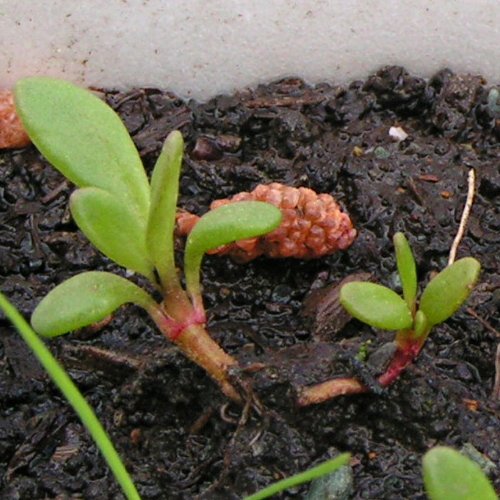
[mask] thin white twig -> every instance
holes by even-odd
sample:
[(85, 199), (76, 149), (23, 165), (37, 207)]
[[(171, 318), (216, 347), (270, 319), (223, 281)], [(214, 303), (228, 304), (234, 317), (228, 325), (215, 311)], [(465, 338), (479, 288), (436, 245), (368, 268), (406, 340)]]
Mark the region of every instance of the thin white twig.
[(468, 192), (466, 201), (462, 215), (457, 233), (451, 247), (448, 260), (448, 266), (452, 264), (455, 260), (458, 247), (465, 232), (469, 217), (471, 209), (473, 204), (475, 192), (475, 173), (474, 169), (470, 169), (468, 176)]
[(495, 373), (494, 386), (492, 394), (492, 399), (496, 401), (500, 400), (500, 343), (497, 347), (495, 359)]

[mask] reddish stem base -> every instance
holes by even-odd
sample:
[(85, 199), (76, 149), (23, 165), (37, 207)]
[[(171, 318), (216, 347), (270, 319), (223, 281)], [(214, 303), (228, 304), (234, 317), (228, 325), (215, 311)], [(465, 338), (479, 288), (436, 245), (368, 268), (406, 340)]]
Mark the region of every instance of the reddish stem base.
[(218, 383), (224, 394), (233, 400), (240, 402), (241, 398), (238, 392), (230, 381), (229, 368), (237, 366), (237, 361), (223, 350), (210, 336), (205, 327), (206, 318), (203, 309), (194, 307), (184, 294), (180, 294), (175, 301), (171, 301), (169, 310), (161, 308), (150, 311), (151, 316), (160, 330), (168, 339), (176, 344), (187, 357), (200, 366)]
[[(342, 395), (365, 393), (370, 391), (369, 387), (364, 384), (355, 378), (337, 378), (312, 386), (303, 388), (299, 391), (298, 402), (298, 406), (307, 406), (313, 404), (317, 404)], [(382, 387), (386, 387), (395, 381), (400, 375), (413, 361), (418, 355), (426, 339), (412, 339), (407, 336), (398, 335), (397, 341), (398, 345), (395, 355), (386, 371), (378, 377), (377, 381)]]

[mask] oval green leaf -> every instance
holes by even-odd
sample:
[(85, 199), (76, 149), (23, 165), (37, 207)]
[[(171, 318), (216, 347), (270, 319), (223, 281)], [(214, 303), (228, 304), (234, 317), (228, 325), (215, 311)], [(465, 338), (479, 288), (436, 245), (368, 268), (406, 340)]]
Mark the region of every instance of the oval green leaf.
[(407, 239), (403, 233), (399, 232), (394, 235), (393, 240), (395, 247), (397, 266), (400, 277), (403, 290), (403, 296), (410, 310), (414, 311), (417, 292), (417, 276), (415, 260), (410, 246)]
[(399, 295), (390, 289), (384, 286), (372, 283), (364, 282), (351, 282), (346, 284), (341, 288), (340, 295), (340, 302), (353, 317), (376, 328), (388, 330), (399, 330), (411, 328), (413, 323), (411, 312), (406, 303)]
[(426, 491), (431, 500), (499, 500), (490, 483), (477, 464), (457, 451), (446, 447), (436, 447), (424, 454), (423, 463), (423, 472)]
[(95, 186), (113, 193), (124, 201), (139, 218), (146, 220), (149, 207), (149, 183), (136, 148), (126, 128), (116, 113), (106, 104), (90, 92), (66, 81), (49, 77), (31, 77), (20, 80), (15, 87), (15, 97), (16, 107), (25, 128), (33, 142), (54, 167), (79, 187)]
[(123, 200), (99, 188), (91, 187), (77, 190), (70, 196), (70, 206), (73, 217), (80, 228), (92, 243), (103, 253), (118, 264), (142, 274), (150, 279), (154, 279), (153, 266), (148, 257), (145, 240), (145, 226), (135, 215)]
[(54, 337), (91, 324), (101, 320), (126, 303), (135, 303), (149, 310), (157, 305), (148, 293), (125, 278), (106, 272), (92, 271), (75, 276), (60, 284), (45, 296), (36, 308), (31, 319), (32, 328), (44, 337)]
[(256, 201), (243, 201), (226, 204), (210, 211), (201, 217), (195, 225), (187, 239), (185, 252), (184, 267), (187, 289), (193, 295), (199, 295), (199, 274), (202, 257), (208, 251), (235, 241), (264, 235), (279, 226), (283, 216), (279, 209), (268, 203)]
[(177, 276), (174, 255), (174, 233), (176, 209), (177, 205), (179, 179), (182, 162), (184, 142), (180, 132), (174, 131), (169, 134), (158, 158), (151, 179), (151, 206), (148, 220), (146, 238), (148, 251), (163, 284), (168, 288), (169, 284), (177, 280)]
[(435, 325), (444, 321), (454, 314), (466, 300), (478, 279), (480, 271), (480, 265), (478, 261), (470, 256), (459, 260), (447, 267), (431, 280), (422, 294), (419, 307), (422, 310), (431, 326)]

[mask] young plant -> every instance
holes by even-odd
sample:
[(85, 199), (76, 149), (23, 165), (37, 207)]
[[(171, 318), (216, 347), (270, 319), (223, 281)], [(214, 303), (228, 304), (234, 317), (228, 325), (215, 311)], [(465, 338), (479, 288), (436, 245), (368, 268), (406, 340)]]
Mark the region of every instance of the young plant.
[[(58, 362), (14, 306), (0, 293), (0, 308), (15, 327), (55, 384), (60, 390), (67, 401), (73, 408), (84, 425), (85, 425), (122, 489), (127, 500), (142, 500), (120, 457), (94, 412), (62, 366)], [(262, 500), (282, 491), (334, 472), (347, 464), (351, 458), (347, 452), (305, 471), (279, 481), (245, 498), (244, 500)]]
[[(387, 369), (376, 380), (384, 388), (398, 378), (401, 373), (418, 355), (433, 327), (451, 317), (466, 300), (478, 278), (481, 266), (476, 259), (469, 257), (463, 258), (455, 262), (436, 275), (425, 288), (418, 302), (418, 287), (415, 261), (408, 241), (402, 233), (397, 233), (393, 238), (396, 254), (396, 261), (402, 287), (403, 297), (385, 286), (367, 282), (351, 282), (344, 285), (340, 292), (340, 302), (352, 316), (376, 328), (387, 330), (396, 330), (396, 348), (394, 356)], [(299, 404), (304, 405), (320, 402), (342, 394), (365, 392), (370, 389), (354, 377), (331, 380), (303, 390), (299, 398)]]
[(423, 472), (426, 491), (431, 500), (499, 500), (490, 482), (477, 464), (457, 451), (447, 447), (439, 446), (430, 450), (424, 455), (423, 464)]
[[(120, 457), (94, 412), (62, 366), (57, 361), (13, 305), (0, 293), (0, 308), (13, 324), (67, 401), (71, 405), (97, 445), (128, 500), (140, 500), (140, 496)], [(424, 483), (430, 500), (499, 500), (490, 483), (479, 467), (469, 459), (452, 449), (444, 447), (436, 447), (426, 453), (423, 460)], [(262, 500), (284, 490), (334, 472), (349, 462), (350, 456), (347, 452), (317, 466), (275, 483), (245, 498), (244, 500)]]
[(228, 377), (228, 369), (237, 363), (209, 335), (205, 328), (206, 317), (202, 299), (200, 281), (200, 265), (205, 252), (236, 240), (259, 236), (272, 230), (280, 224), (282, 216), (280, 210), (264, 202), (241, 202), (221, 207), (206, 214), (199, 220), (187, 239), (184, 257), (185, 288), (181, 285), (174, 259), (174, 231), (179, 179), (183, 154), (183, 139), (178, 130), (170, 133), (157, 160), (149, 183), (136, 148), (123, 123), (112, 109), (91, 93), (65, 81), (47, 77), (31, 77), (19, 81), (15, 88), (16, 107), (24, 127), (35, 145), (56, 168), (79, 188), (70, 196), (70, 209), (76, 223), (93, 244), (105, 255), (120, 265), (147, 277), (164, 298), (158, 304), (148, 292), (123, 277), (106, 272), (93, 271), (74, 276), (53, 289), (40, 303), (34, 312), (31, 321), (33, 328), (43, 336), (54, 337), (99, 321), (125, 303), (134, 303), (144, 308), (164, 335), (179, 346), (186, 356), (205, 369), (227, 395), (236, 400), (241, 399)]

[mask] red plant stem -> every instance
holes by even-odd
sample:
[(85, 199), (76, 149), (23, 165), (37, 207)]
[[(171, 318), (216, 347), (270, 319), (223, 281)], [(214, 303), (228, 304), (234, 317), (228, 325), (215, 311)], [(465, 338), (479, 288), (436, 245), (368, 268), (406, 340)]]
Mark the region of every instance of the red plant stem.
[(178, 308), (170, 306), (170, 311), (176, 314), (175, 318), (165, 312), (163, 308), (159, 307), (149, 311), (152, 318), (162, 333), (170, 340), (178, 345), (181, 350), (189, 359), (203, 368), (219, 385), (224, 394), (235, 401), (241, 401), (241, 397), (231, 383), (229, 375), (229, 368), (238, 364), (236, 360), (222, 349), (210, 336), (205, 328), (206, 317), (203, 309), (186, 308), (185, 302), (177, 304)]
[(197, 309), (192, 312), (187, 318), (184, 322), (176, 322), (172, 320), (166, 324), (168, 325), (164, 332), (167, 336), (172, 342), (178, 343), (180, 337), (186, 329), (192, 326), (203, 326), (206, 322), (206, 317), (204, 311)]
[(233, 400), (240, 402), (241, 398), (236, 390), (231, 383), (229, 375), (229, 368), (238, 365), (237, 361), (223, 350), (209, 335), (203, 325), (191, 324), (184, 329), (177, 339), (176, 343), (187, 357), (204, 369), (219, 385), (224, 394)]
[(378, 377), (377, 381), (382, 387), (386, 387), (395, 381), (406, 368), (408, 366), (416, 359), (425, 341), (425, 338), (415, 339), (410, 338), (409, 335), (398, 334), (397, 339), (398, 347), (395, 353), (394, 357), (386, 371), (382, 375)]
[[(355, 378), (335, 378), (322, 383), (300, 389), (299, 392), (297, 402), (299, 406), (307, 406), (313, 404), (317, 404), (342, 395), (365, 393), (370, 391), (369, 387), (364, 384)], [(398, 346), (395, 355), (386, 371), (376, 380), (382, 387), (386, 387), (395, 381), (400, 375), (413, 361), (418, 355), (425, 341), (425, 337), (417, 339), (411, 338), (408, 332), (399, 332), (396, 338)]]

